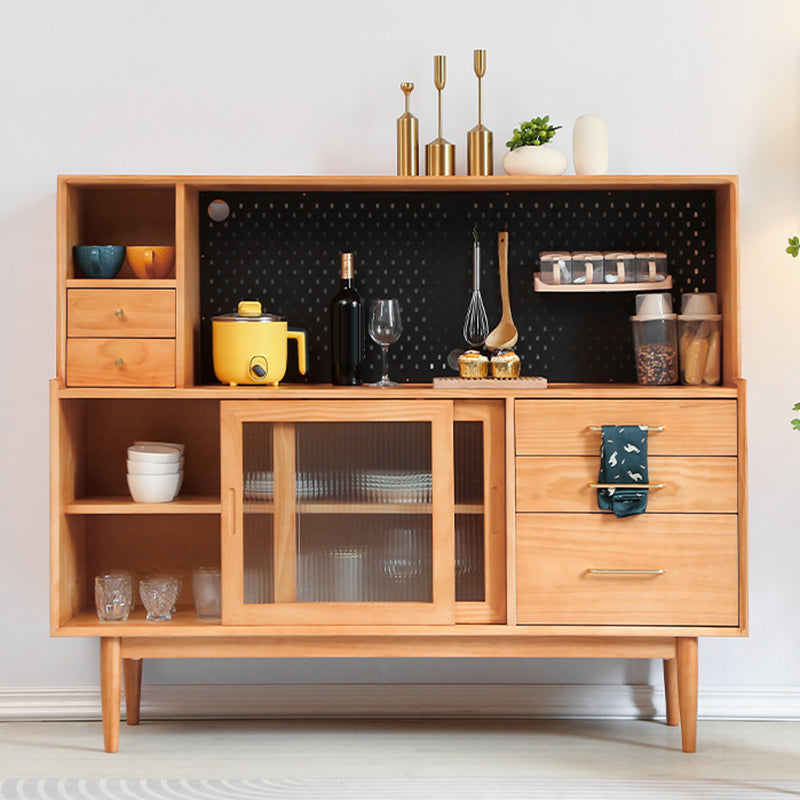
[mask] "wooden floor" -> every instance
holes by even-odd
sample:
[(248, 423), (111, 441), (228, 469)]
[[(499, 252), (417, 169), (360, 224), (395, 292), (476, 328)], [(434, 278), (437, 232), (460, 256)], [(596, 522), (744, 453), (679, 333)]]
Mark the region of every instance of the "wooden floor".
[(122, 726), (118, 754), (104, 754), (100, 722), (25, 722), (0, 724), (0, 778), (80, 778), (271, 779), (275, 780), (370, 779), (393, 781), (400, 779), (448, 779), (454, 786), (484, 780), (555, 779), (613, 781), (703, 781), (717, 787), (752, 788), (752, 797), (783, 782), (776, 797), (800, 796), (800, 722), (700, 721), (697, 754), (682, 754), (679, 731), (658, 721), (580, 720), (273, 720), (224, 721), (144, 721), (137, 727)]

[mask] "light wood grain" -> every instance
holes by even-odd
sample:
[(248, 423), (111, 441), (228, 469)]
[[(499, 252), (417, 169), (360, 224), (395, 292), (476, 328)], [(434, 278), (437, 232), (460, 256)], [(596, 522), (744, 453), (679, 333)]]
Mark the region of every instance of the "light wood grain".
[(324, 657), (328, 658), (385, 657), (424, 658), (428, 657), (535, 658), (551, 657), (556, 658), (581, 657), (606, 658), (674, 658), (676, 651), (675, 639), (661, 635), (640, 639), (620, 637), (580, 636), (560, 636), (523, 639), (500, 639), (479, 636), (472, 639), (461, 637), (429, 637), (422, 639), (411, 636), (400, 638), (390, 635), (372, 634), (318, 638), (293, 636), (240, 638), (222, 635), (203, 638), (185, 638), (174, 636), (158, 638), (136, 637), (121, 639), (125, 658), (165, 658)]
[(628, 282), (608, 283), (602, 282), (577, 284), (569, 283), (555, 284), (542, 281), (539, 273), (534, 273), (534, 290), (538, 292), (553, 293), (565, 293), (622, 292), (667, 291), (671, 289), (673, 284), (672, 277), (668, 275), (664, 280), (656, 282)]
[(141, 659), (131, 659), (127, 658), (123, 660), (123, 668), (124, 690), (126, 714), (126, 723), (130, 726), (135, 726), (139, 724), (140, 718), (141, 692), (142, 671), (143, 663)]
[(118, 749), (120, 721), (121, 681), (121, 643), (119, 638), (106, 636), (100, 639), (100, 680), (104, 743), (105, 751), (109, 753), (116, 753)]
[[(646, 514), (620, 519), (604, 515), (564, 514), (517, 514), (517, 568), (518, 622), (525, 624), (625, 624), (738, 625), (738, 567), (736, 515), (697, 514)], [(592, 575), (589, 569), (664, 570), (664, 574)]]
[(516, 401), (516, 447), (518, 455), (600, 455), (601, 431), (590, 430), (591, 426), (614, 425), (646, 425), (651, 427), (664, 426), (664, 431), (650, 431), (648, 438), (648, 452), (649, 456), (668, 455), (737, 455), (737, 403), (730, 401), (668, 400), (659, 401), (627, 400), (623, 403), (600, 399), (586, 399), (578, 402), (544, 399), (540, 400), (525, 399)]
[(175, 344), (173, 339), (122, 339), (94, 338), (80, 339), (67, 339), (67, 385), (74, 386), (154, 386), (170, 387), (175, 385)]
[(175, 291), (170, 289), (69, 289), (67, 293), (67, 336), (74, 337), (170, 338), (175, 336)]
[(274, 555), (274, 602), (278, 604), (296, 603), (297, 598), (296, 576), (297, 572), (297, 528), (295, 482), (297, 466), (295, 424), (291, 422), (277, 422), (272, 424), (272, 440), (275, 496), (274, 505), (273, 551)]
[[(652, 488), (648, 494), (647, 512), (681, 512), (736, 513), (738, 506), (737, 459), (729, 457), (658, 457), (648, 458), (649, 484), (664, 484), (663, 488)], [(563, 512), (612, 513), (598, 508), (597, 490), (589, 485), (598, 481), (599, 457), (565, 456), (526, 456), (516, 458), (516, 507), (518, 512)]]
[(200, 273), (200, 218), (202, 211), (199, 207), (199, 194), (196, 188), (188, 187), (184, 182), (179, 182), (176, 188), (176, 276), (179, 288), (177, 296), (176, 321), (176, 386), (190, 386), (199, 381), (200, 369), (200, 296), (201, 290)]
[(677, 662), (676, 658), (663, 659), (663, 671), (666, 705), (666, 721), (668, 726), (677, 726), (680, 721), (679, 695)]
[(677, 675), (682, 745), (683, 752), (694, 753), (696, 749), (697, 727), (698, 666), (698, 642), (696, 637), (680, 637), (677, 643)]
[[(376, 390), (368, 386), (352, 387), (335, 387), (329, 384), (295, 384), (283, 383), (273, 387), (208, 385), (165, 389), (141, 387), (89, 387), (79, 388), (59, 387), (59, 396), (66, 398), (124, 398), (151, 399), (262, 400), (328, 400), (345, 401), (376, 398)], [(566, 399), (585, 400), (589, 398), (615, 400), (681, 400), (698, 399), (704, 402), (719, 399), (736, 400), (738, 393), (734, 386), (641, 386), (637, 384), (602, 386), (595, 384), (550, 384), (546, 392), (547, 399)], [(515, 399), (531, 396), (512, 387), (513, 381), (498, 381), (495, 389), (488, 386), (479, 390), (462, 390), (434, 389), (430, 383), (406, 384), (381, 390), (380, 397), (386, 400), (456, 400)]]

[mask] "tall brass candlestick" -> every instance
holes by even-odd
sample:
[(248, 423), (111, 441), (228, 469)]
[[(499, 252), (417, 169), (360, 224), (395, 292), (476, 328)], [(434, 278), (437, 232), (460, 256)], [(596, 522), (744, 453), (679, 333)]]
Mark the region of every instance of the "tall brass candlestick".
[(397, 120), (397, 174), (404, 176), (419, 176), (418, 149), (418, 120), (409, 110), (410, 95), (415, 85), (411, 82), (402, 82), (400, 87), (405, 96), (405, 111)]
[(448, 176), (455, 174), (455, 145), (446, 141), (442, 136), (442, 93), (446, 80), (446, 57), (438, 54), (434, 59), (434, 84), (438, 91), (438, 137), (426, 145), (426, 175)]
[(478, 124), (468, 132), (467, 140), (468, 170), (468, 175), (493, 175), (493, 136), (492, 131), (482, 124), (482, 87), (481, 80), (485, 74), (486, 68), (486, 50), (474, 50), (474, 70), (478, 80)]

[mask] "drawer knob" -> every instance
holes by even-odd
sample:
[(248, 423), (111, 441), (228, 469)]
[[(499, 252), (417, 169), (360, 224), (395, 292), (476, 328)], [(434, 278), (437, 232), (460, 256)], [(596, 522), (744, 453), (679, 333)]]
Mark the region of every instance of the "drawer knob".
[(125, 314), (125, 312), (123, 308), (116, 308), (114, 312), (115, 316), (119, 318), (123, 317)]
[(590, 568), (586, 571), (590, 574), (599, 575), (626, 575), (635, 576), (639, 575), (644, 576), (661, 575), (665, 574), (666, 570), (662, 568), (660, 569), (600, 569)]
[(121, 357), (117, 357), (114, 361), (115, 366), (120, 367), (124, 366), (124, 359)]

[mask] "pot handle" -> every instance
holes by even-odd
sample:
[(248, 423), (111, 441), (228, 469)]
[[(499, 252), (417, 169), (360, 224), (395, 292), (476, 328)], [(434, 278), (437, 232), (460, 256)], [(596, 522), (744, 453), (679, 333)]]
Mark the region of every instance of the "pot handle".
[(298, 367), (300, 374), (305, 375), (307, 366), (307, 350), (306, 331), (297, 329), (287, 331), (287, 339), (294, 339), (297, 341), (298, 357)]

